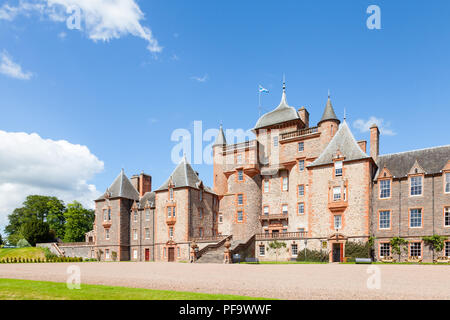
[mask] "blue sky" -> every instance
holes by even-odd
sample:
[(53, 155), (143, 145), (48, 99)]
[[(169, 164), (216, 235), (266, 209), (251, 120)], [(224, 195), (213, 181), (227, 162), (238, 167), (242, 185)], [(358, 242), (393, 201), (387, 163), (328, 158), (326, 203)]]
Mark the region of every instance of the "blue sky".
[[(342, 118), (346, 107), (347, 119), (357, 140), (370, 138), (368, 134), (354, 125), (375, 117), (383, 122), (386, 131), (381, 140), (381, 154), (449, 144), (448, 123), (450, 92), (450, 25), (448, 21), (449, 1), (298, 1), (143, 1), (123, 0), (130, 5), (136, 4), (146, 18), (135, 21), (152, 32), (162, 50), (150, 52), (147, 39), (122, 31), (115, 39), (92, 41), (93, 31), (84, 26), (83, 30), (68, 30), (65, 22), (37, 10), (24, 9), (25, 0), (7, 0), (0, 3), (0, 53), (21, 70), (13, 76), (7, 70), (0, 74), (0, 126), (6, 140), (14, 132), (35, 133), (48, 142), (64, 140), (73, 145), (86, 146), (81, 157), (77, 152), (53, 162), (67, 165), (56, 172), (48, 171), (54, 179), (49, 184), (44, 167), (37, 176), (33, 169), (37, 162), (30, 154), (11, 161), (9, 154), (25, 147), (16, 142), (0, 156), (0, 163), (7, 168), (21, 162), (13, 169), (23, 174), (21, 185), (32, 188), (6, 188), (18, 182), (7, 173), (0, 174), (0, 190), (12, 192), (4, 197), (16, 199), (0, 206), (0, 225), (4, 224), (6, 213), (24, 196), (25, 190), (48, 193), (53, 190), (64, 197), (87, 197), (80, 189), (92, 185), (102, 193), (124, 167), (128, 177), (143, 170), (152, 175), (154, 189), (162, 184), (175, 166), (171, 161), (171, 151), (175, 144), (170, 138), (176, 128), (193, 129), (194, 120), (203, 121), (203, 129), (216, 128), (222, 121), (225, 128), (252, 129), (258, 118), (258, 83), (271, 91), (262, 98), (265, 112), (279, 105), (282, 75), (286, 74), (288, 103), (294, 107), (307, 106), (314, 126), (320, 118), (330, 89), (336, 113)], [(366, 7), (373, 4), (380, 6), (382, 30), (368, 30)], [(197, 165), (201, 177), (207, 184), (212, 185), (212, 166)], [(80, 179), (78, 186), (66, 187), (53, 181), (59, 177)], [(62, 6), (84, 0), (57, 0)], [(49, 151), (47, 158), (58, 158), (54, 155)], [(47, 0), (35, 0), (45, 6)], [(34, 164), (27, 167), (27, 158)]]

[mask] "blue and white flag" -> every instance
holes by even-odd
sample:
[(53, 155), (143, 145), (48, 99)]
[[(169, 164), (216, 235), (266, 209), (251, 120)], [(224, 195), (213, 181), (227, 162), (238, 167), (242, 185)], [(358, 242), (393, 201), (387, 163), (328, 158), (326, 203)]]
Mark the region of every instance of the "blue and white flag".
[(259, 86), (259, 93), (269, 93), (269, 91), (270, 90), (266, 89), (260, 85)]

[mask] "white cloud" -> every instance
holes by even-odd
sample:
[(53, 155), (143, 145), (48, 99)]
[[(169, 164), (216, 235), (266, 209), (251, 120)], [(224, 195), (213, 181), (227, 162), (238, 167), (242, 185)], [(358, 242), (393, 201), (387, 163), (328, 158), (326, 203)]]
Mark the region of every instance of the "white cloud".
[(101, 194), (94, 185), (87, 182), (104, 169), (104, 163), (91, 153), (86, 146), (72, 144), (63, 140), (58, 141), (41, 138), (38, 134), (16, 133), (0, 131), (0, 222), (0, 233), (7, 222), (7, 215), (22, 204), (27, 195), (34, 194), (55, 196), (67, 202), (77, 200), (87, 207), (93, 207), (93, 201)]
[(363, 133), (368, 132), (370, 131), (370, 127), (374, 124), (376, 124), (380, 130), (380, 134), (390, 136), (396, 135), (396, 133), (390, 128), (390, 124), (389, 122), (385, 122), (384, 119), (371, 116), (367, 121), (362, 119), (358, 119), (353, 123), (353, 127), (359, 130)]
[(0, 55), (0, 73), (16, 79), (25, 80), (30, 80), (33, 74), (30, 72), (24, 72), (19, 64), (15, 63), (6, 51), (3, 51)]
[(36, 12), (56, 22), (65, 22), (74, 12), (74, 8), (80, 8), (82, 29), (92, 41), (108, 41), (128, 35), (139, 37), (147, 41), (147, 48), (150, 52), (155, 53), (161, 52), (163, 48), (161, 47), (149, 28), (140, 24), (145, 17), (135, 0), (35, 0), (31, 3), (32, 0), (20, 0), (16, 8), (5, 3), (0, 9), (0, 19), (11, 21), (20, 14), (29, 16), (31, 12)]
[(202, 77), (196, 76), (192, 76), (191, 79), (202, 83), (206, 82), (208, 80), (208, 76), (207, 74)]

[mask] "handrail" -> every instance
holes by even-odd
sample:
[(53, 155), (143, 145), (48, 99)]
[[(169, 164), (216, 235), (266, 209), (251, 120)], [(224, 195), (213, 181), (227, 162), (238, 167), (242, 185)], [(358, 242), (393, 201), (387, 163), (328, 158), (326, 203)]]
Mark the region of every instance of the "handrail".
[(219, 242), (215, 244), (211, 244), (206, 246), (200, 250), (196, 253), (196, 258), (197, 260), (204, 254), (208, 251), (213, 250), (211, 249), (216, 249), (222, 246), (226, 241), (231, 239), (233, 237), (231, 236), (227, 236)]
[(247, 242), (241, 243), (236, 246), (237, 247), (233, 249), (232, 248), (231, 253), (234, 254), (234, 252), (239, 252), (239, 251), (247, 249), (256, 238), (256, 235), (254, 235), (248, 239)]
[(283, 133), (281, 135), (281, 140), (284, 140), (299, 137), (312, 134), (318, 133), (318, 127), (312, 127), (310, 128), (299, 130)]
[(307, 232), (284, 232), (280, 233), (262, 234), (257, 234), (256, 236), (256, 240), (263, 240), (282, 239), (303, 239), (307, 237)]

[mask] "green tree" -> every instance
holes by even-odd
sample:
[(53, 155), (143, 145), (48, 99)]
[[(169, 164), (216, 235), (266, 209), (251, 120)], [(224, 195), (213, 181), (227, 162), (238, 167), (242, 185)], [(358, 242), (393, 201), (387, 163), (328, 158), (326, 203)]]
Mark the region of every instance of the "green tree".
[(269, 243), (269, 248), (274, 249), (276, 254), (276, 261), (278, 261), (279, 249), (284, 248), (286, 248), (286, 243), (284, 242), (280, 242), (276, 240), (274, 241)]
[(20, 232), (27, 241), (28, 241), (31, 246), (35, 246), (37, 242), (38, 243), (44, 243), (52, 240), (52, 233), (51, 235), (49, 224), (40, 220), (33, 218), (24, 223), (21, 228)]
[(31, 195), (26, 198), (21, 208), (17, 208), (8, 216), (9, 222), (4, 231), (8, 234), (8, 242), (14, 246), (23, 236), (20, 233), (22, 227), (27, 221), (36, 220), (48, 223), (49, 227), (54, 233), (56, 237), (63, 238), (64, 236), (64, 230), (65, 219), (64, 217), (65, 207), (63, 202), (55, 197)]
[(94, 211), (89, 209), (84, 208), (81, 203), (75, 201), (72, 203), (67, 205), (67, 209), (64, 215), (66, 221), (64, 242), (79, 242), (85, 240), (85, 233), (92, 230), (95, 217)]
[(3, 241), (1, 233), (0, 235), (0, 246), (4, 245), (3, 244)]

